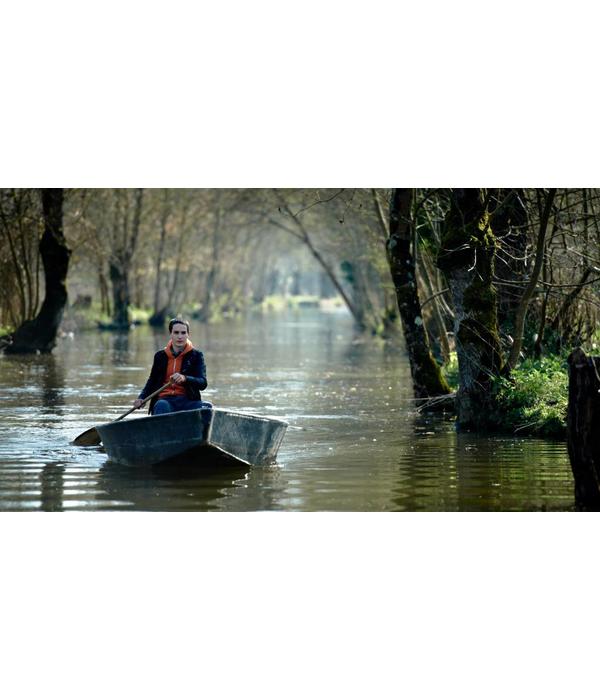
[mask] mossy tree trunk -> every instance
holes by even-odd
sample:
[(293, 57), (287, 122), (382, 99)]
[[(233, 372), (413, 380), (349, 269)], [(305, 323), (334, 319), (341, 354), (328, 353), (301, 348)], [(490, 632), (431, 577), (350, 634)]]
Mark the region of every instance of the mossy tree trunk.
[(498, 329), (496, 292), (493, 282), (493, 276), (496, 241), (490, 225), (487, 209), (480, 189), (452, 189), (450, 196), (450, 208), (446, 219), (441, 251), (438, 257), (438, 265), (445, 274), (451, 291), (455, 313), (455, 337), (459, 369), (459, 386), (456, 403), (458, 427), (463, 428), (483, 429), (493, 427), (494, 421), (494, 411), (492, 385), (493, 378), (500, 374), (502, 362)]
[(13, 337), (13, 343), (5, 350), (10, 353), (33, 353), (37, 352), (48, 353), (54, 348), (59, 327), (67, 301), (67, 293), (66, 282), (70, 256), (71, 252), (67, 246), (63, 231), (63, 205), (64, 193), (62, 188), (45, 188), (41, 193), (44, 223), (44, 230), (39, 247), (43, 265), (45, 281), (45, 297), (39, 313), (34, 319), (26, 321), (16, 331)]
[(450, 389), (440, 370), (440, 368), (431, 352), (422, 314), (418, 295), (415, 262), (413, 251), (412, 203), (414, 191), (410, 189), (393, 189), (391, 201), (389, 235), (387, 246), (388, 259), (394, 285), (409, 358), (414, 388), (415, 398), (427, 398), (450, 393)]

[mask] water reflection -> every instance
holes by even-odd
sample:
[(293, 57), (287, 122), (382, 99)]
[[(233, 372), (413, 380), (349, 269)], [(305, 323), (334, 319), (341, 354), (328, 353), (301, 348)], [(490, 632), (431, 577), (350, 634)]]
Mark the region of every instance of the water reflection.
[(433, 420), (430, 431), (417, 431), (418, 438), (410, 448), (410, 454), (403, 453), (398, 462), (396, 483), (393, 489), (395, 510), (457, 510), (480, 511), (509, 510), (573, 510), (572, 480), (564, 464), (564, 444), (532, 439), (517, 439), (501, 436), (478, 436), (467, 434), (457, 434), (449, 425), (437, 424)]
[(43, 355), (39, 360), (42, 371), (41, 381), (42, 387), (42, 405), (50, 412), (62, 415), (62, 408), (65, 404), (64, 392), (66, 375), (63, 363), (58, 361), (54, 355)]
[(130, 363), (130, 338), (128, 332), (116, 332), (109, 334), (112, 342), (111, 356), (114, 366), (128, 366)]
[(64, 464), (50, 462), (43, 467), (40, 476), (40, 492), (41, 510), (50, 512), (55, 511), (63, 511), (64, 485), (64, 478), (65, 468)]
[(106, 461), (99, 474), (98, 485), (101, 491), (98, 499), (121, 503), (124, 508), (151, 511), (206, 511), (218, 509), (218, 501), (228, 495), (230, 489), (240, 488), (248, 475), (248, 468), (241, 467), (199, 471), (194, 465), (130, 467)]
[(408, 363), (400, 345), (384, 344), (373, 339), (355, 337), (350, 317), (307, 310), (288, 314), (256, 315), (208, 327), (192, 321), (191, 338), (205, 353), (210, 387), (202, 395), (218, 407), (285, 417), (292, 425), (281, 447), (278, 465), (239, 473), (165, 472), (150, 468), (139, 470), (108, 464), (101, 449), (72, 447), (69, 441), (89, 427), (112, 420), (128, 409), (147, 379), (153, 354), (167, 342), (167, 329), (136, 328), (127, 334), (89, 332), (61, 341), (51, 356), (0, 356), (0, 510), (67, 510), (130, 509), (153, 510), (379, 510), (568, 510), (573, 508), (573, 485), (565, 443), (518, 438), (488, 438), (456, 433), (449, 419), (420, 416), (414, 411)]

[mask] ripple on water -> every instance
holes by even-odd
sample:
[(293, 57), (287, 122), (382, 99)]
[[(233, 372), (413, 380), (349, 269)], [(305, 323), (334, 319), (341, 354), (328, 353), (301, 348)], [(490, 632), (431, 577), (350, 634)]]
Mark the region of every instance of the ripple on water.
[(350, 318), (305, 312), (286, 319), (282, 316), (251, 321), (229, 321), (197, 331), (197, 342), (205, 352), (211, 389), (204, 395), (218, 406), (283, 417), (292, 424), (281, 447), (278, 466), (252, 469), (245, 475), (164, 475), (147, 468), (137, 470), (108, 464), (101, 448), (77, 448), (69, 444), (80, 432), (123, 414), (145, 381), (152, 356), (160, 343), (149, 329), (137, 328), (128, 337), (81, 333), (76, 344), (60, 342), (54, 357), (28, 360), (15, 386), (15, 362), (0, 362), (0, 389), (4, 398), (0, 411), (0, 510), (326, 510), (568, 510), (573, 508), (572, 480), (565, 444), (520, 438), (481, 438), (457, 435), (450, 421), (416, 415), (410, 389), (410, 370), (402, 351), (391, 352), (367, 339), (355, 344)]

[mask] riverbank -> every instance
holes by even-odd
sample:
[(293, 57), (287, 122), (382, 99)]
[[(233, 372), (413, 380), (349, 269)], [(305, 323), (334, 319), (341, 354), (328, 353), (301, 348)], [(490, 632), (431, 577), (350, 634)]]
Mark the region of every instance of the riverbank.
[[(242, 308), (232, 307), (216, 308), (211, 314), (210, 323), (216, 323), (237, 317), (248, 311), (258, 311), (266, 313), (278, 312), (301, 309), (319, 309), (323, 311), (337, 311), (345, 309), (342, 297), (325, 298), (303, 295), (273, 295), (264, 298), (261, 302), (252, 304)], [(98, 303), (90, 303), (85, 306), (77, 302), (65, 309), (60, 331), (65, 334), (98, 329), (112, 329), (112, 318), (102, 310)], [(153, 313), (153, 309), (129, 306), (129, 314), (131, 325), (148, 325)], [(198, 303), (184, 306), (181, 310), (181, 315), (192, 320), (199, 318), (201, 307)], [(11, 329), (6, 329), (7, 334)]]
[[(495, 381), (494, 390), (496, 394), (497, 408), (496, 423), (498, 432), (526, 436), (532, 436), (563, 440), (566, 436), (566, 421), (568, 398), (568, 375), (566, 355), (549, 355), (538, 359), (526, 359), (514, 370), (510, 379), (500, 378)], [(444, 369), (447, 380), (454, 389), (458, 389), (458, 367), (455, 353), (451, 361)]]

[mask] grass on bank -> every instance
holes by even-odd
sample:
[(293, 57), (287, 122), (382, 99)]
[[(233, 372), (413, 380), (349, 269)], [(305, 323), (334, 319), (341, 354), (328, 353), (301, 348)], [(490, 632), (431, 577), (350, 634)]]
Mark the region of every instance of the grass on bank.
[(568, 397), (568, 370), (565, 356), (557, 355), (551, 355), (538, 359), (526, 359), (513, 371), (511, 379), (497, 379), (496, 387), (501, 429), (510, 429), (517, 433), (559, 438), (565, 438)]
[[(499, 432), (505, 432), (561, 439), (565, 437), (568, 396), (568, 375), (566, 355), (550, 355), (539, 359), (525, 359), (513, 372), (510, 379), (501, 378), (495, 379), (495, 388), (498, 411), (497, 416), (497, 428)], [(447, 381), (455, 391), (458, 387), (458, 363), (456, 353), (452, 353), (450, 361), (443, 368)]]

